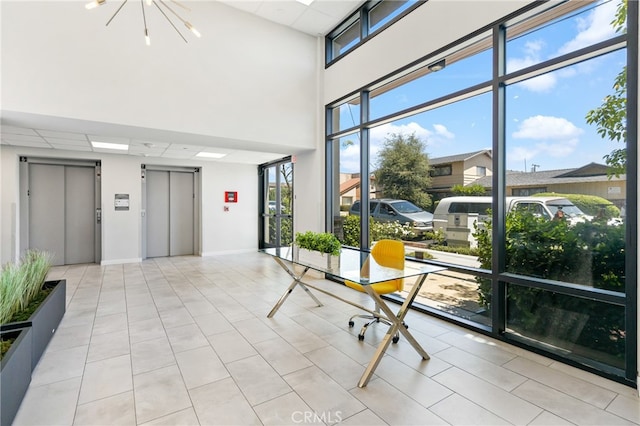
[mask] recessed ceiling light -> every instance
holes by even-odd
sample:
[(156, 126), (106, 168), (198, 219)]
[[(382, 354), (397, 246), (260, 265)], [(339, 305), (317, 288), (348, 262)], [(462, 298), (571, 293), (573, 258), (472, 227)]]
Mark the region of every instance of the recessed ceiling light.
[(127, 150), (129, 149), (129, 145), (125, 144), (121, 144), (102, 142), (91, 141), (92, 146), (95, 148), (109, 149), (118, 150)]
[(315, 0), (297, 0), (298, 2), (303, 4), (307, 6), (308, 6)]
[(198, 152), (200, 153), (196, 154), (196, 157), (215, 158), (221, 158), (226, 156), (227, 154), (218, 153), (208, 152)]

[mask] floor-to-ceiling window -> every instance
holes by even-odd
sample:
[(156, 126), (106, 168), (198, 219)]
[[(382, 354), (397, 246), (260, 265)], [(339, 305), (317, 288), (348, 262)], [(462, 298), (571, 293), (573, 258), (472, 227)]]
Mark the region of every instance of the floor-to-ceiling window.
[[(449, 269), (435, 277), (416, 300), (421, 308), (510, 341), (631, 384), (635, 381), (637, 326), (635, 248), (632, 244), (637, 212), (635, 142), (637, 58), (637, 11), (626, 18), (626, 2), (613, 0), (529, 5), (517, 15), (475, 33), (436, 55), (425, 56), (422, 67), (415, 66), (327, 105), (328, 174), (341, 185), (328, 185), (335, 223), (342, 223), (339, 236), (345, 244), (367, 248), (379, 238), (404, 239), (410, 261), (440, 263)], [(382, 199), (402, 199), (435, 216), (427, 232), (419, 221), (402, 222), (381, 214)]]

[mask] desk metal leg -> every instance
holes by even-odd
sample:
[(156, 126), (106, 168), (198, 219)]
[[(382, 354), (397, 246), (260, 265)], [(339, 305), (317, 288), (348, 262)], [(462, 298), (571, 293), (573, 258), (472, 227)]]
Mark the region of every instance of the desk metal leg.
[(299, 276), (295, 274), (293, 270), (286, 265), (280, 258), (274, 257), (274, 260), (294, 279), (290, 285), (278, 301), (274, 306), (267, 316), (269, 318), (273, 317), (278, 310), (282, 305), (296, 286), (300, 286), (315, 302), (319, 307), (323, 305), (309, 289), (301, 281), (301, 280), (310, 268), (307, 266)]
[(423, 274), (413, 287), (396, 315), (392, 311), (380, 296), (369, 286), (364, 286), (365, 291), (373, 298), (375, 302), (385, 314), (393, 323), (389, 328), (382, 340), (370, 362), (366, 368), (358, 384), (359, 388), (366, 386), (382, 358), (397, 331), (399, 331), (404, 335), (406, 339), (425, 360), (430, 358), (429, 356), (411, 334), (403, 325), (404, 319), (420, 288), (426, 279), (427, 274)]

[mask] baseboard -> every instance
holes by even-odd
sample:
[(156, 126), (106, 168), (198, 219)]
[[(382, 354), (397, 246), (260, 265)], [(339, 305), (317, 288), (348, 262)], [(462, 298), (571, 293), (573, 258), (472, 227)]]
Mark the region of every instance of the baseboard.
[(252, 253), (256, 253), (258, 249), (241, 249), (237, 250), (226, 250), (218, 251), (204, 252), (200, 255), (203, 257), (208, 257), (220, 255), (239, 254)]
[(119, 259), (107, 260), (103, 260), (99, 263), (103, 266), (108, 265), (112, 265), (130, 263), (138, 263), (142, 262), (142, 258), (132, 258), (128, 259)]

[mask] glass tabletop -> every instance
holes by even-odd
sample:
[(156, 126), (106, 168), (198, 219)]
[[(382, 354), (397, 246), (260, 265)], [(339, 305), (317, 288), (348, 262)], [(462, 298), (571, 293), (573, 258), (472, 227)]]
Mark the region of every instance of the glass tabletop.
[(423, 265), (417, 264), (409, 268), (400, 269), (383, 266), (377, 263), (374, 257), (369, 252), (345, 247), (341, 248), (340, 254), (329, 260), (329, 255), (313, 252), (303, 255), (297, 252), (297, 246), (286, 246), (274, 248), (260, 249), (259, 251), (286, 261), (328, 274), (363, 285), (368, 285), (403, 278), (408, 278), (443, 270), (447, 268), (431, 265)]

